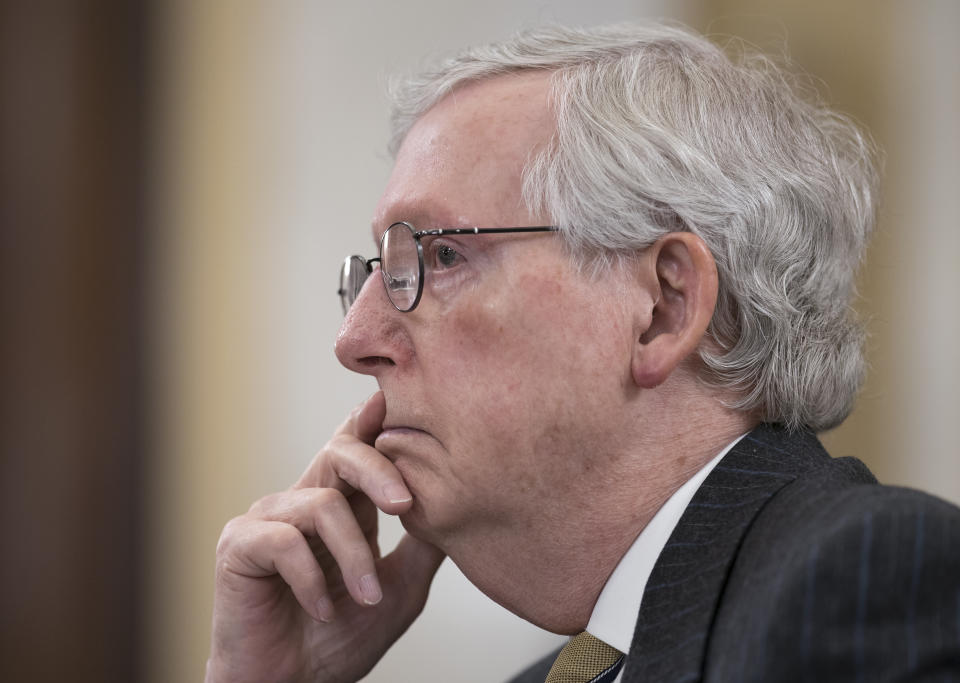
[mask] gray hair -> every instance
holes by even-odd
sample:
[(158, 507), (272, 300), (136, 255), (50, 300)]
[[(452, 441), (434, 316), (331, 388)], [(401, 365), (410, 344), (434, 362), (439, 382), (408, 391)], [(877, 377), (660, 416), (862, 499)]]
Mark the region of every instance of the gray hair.
[(523, 198), (532, 211), (549, 213), (580, 265), (606, 266), (647, 247), (668, 232), (685, 229), (703, 238), (715, 258), (719, 274), (719, 299), (707, 333), (712, 343), (701, 344), (702, 379), (732, 395), (730, 405), (765, 420), (821, 430), (837, 425), (849, 414), (864, 373), (863, 332), (851, 308), (856, 270), (875, 220), (877, 176), (873, 143), (848, 118), (827, 109), (805, 84), (766, 57), (741, 49), (735, 58), (686, 28), (659, 23), (578, 30), (553, 26), (519, 34), (504, 42), (470, 49), (431, 72), (393, 87), (393, 154), (416, 119), (448, 93), (464, 83), (529, 69), (550, 71), (556, 131), (549, 145), (531, 157), (524, 171)]

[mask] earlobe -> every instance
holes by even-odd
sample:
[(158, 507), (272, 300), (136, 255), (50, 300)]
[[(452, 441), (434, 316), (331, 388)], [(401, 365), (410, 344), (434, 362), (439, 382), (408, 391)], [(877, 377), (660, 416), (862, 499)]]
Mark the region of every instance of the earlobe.
[(701, 238), (689, 232), (668, 233), (649, 248), (641, 267), (647, 268), (655, 303), (651, 314), (639, 318), (631, 365), (632, 376), (636, 385), (642, 388), (653, 388), (663, 383), (682, 361), (697, 349), (711, 320), (716, 302), (718, 283), (716, 265), (712, 255)]

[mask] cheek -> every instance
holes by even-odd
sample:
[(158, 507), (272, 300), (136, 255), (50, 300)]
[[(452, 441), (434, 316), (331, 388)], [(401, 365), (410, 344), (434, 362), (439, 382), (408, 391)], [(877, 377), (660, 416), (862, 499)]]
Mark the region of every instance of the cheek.
[(597, 288), (572, 279), (568, 272), (539, 268), (503, 281), (504, 285), (459, 298), (458, 305), (435, 317), (422, 337), (416, 365), (428, 390), (426, 396), (444, 447), (443, 457), (430, 458), (432, 481), (423, 480), (434, 496), (432, 510), (464, 509), (492, 514), (510, 508), (533, 493), (549, 490), (578, 476), (584, 460), (568, 454), (602, 450), (610, 432), (611, 403), (622, 397), (624, 377), (629, 377), (628, 335), (624, 335), (622, 311), (615, 311), (614, 296), (597, 297)]
[(516, 278), (493, 291), (488, 290), (471, 305), (459, 307), (451, 315), (452, 338), (457, 340), (456, 348), (461, 365), (472, 378), (474, 389), (486, 388), (501, 395), (512, 393), (530, 380), (529, 374), (535, 369), (547, 366), (552, 356), (550, 346), (556, 343), (556, 333), (568, 333), (558, 325), (557, 304), (563, 299), (562, 286), (554, 280), (547, 277), (524, 276)]
[(629, 362), (624, 363), (623, 333), (618, 324), (621, 317), (598, 309), (595, 289), (567, 271), (542, 269), (502, 280), (503, 286), (475, 297), (447, 313), (444, 334), (438, 336), (452, 341), (441, 364), (432, 364), (436, 380), (448, 386), (443, 393), (465, 409), (460, 418), (485, 424), (484, 437), (515, 440), (533, 433), (555, 433), (565, 421), (590, 415), (594, 401), (603, 403), (610, 391), (622, 388), (622, 376), (629, 374)]

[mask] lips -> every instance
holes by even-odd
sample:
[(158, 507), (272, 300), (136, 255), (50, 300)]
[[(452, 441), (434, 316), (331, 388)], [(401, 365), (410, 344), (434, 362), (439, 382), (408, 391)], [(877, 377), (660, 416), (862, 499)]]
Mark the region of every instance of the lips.
[(423, 427), (424, 421), (418, 418), (415, 410), (410, 410), (413, 406), (408, 405), (408, 402), (395, 398), (386, 400), (387, 408), (387, 413), (382, 425), (381, 436), (397, 436), (422, 434), (433, 435)]
[(388, 416), (383, 423), (381, 433), (378, 435), (377, 440), (391, 438), (422, 435), (433, 436), (430, 432), (419, 425), (423, 424), (420, 420), (405, 418), (398, 419), (393, 417)]
[(430, 434), (424, 430), (418, 428), (405, 425), (397, 425), (395, 426), (384, 426), (381, 435), (388, 434), (394, 434), (398, 435), (409, 434)]
[[(395, 407), (392, 415), (388, 414), (385, 418), (382, 425), (382, 432), (403, 432), (407, 431), (428, 433), (427, 430), (421, 427), (422, 422), (413, 415), (396, 416), (397, 411)], [(390, 404), (388, 401), (388, 413), (392, 412), (389, 409)]]
[(383, 431), (394, 429), (403, 429), (407, 428), (416, 429), (420, 429), (411, 423), (398, 421), (388, 420), (384, 420), (382, 427)]
[(427, 439), (432, 439), (432, 435), (418, 428), (397, 425), (386, 427), (377, 437), (373, 445), (380, 452), (396, 464), (401, 458), (422, 452), (423, 448), (428, 446), (429, 442)]

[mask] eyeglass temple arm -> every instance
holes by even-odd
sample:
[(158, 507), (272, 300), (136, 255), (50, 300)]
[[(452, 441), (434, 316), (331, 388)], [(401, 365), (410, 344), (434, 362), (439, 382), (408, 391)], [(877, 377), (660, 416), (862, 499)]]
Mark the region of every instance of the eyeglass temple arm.
[(414, 237), (418, 239), (424, 236), (438, 236), (446, 234), (485, 234), (508, 233), (538, 232), (557, 231), (560, 229), (556, 226), (532, 226), (530, 227), (488, 228), (481, 228), (477, 227), (469, 228), (442, 228), (418, 231), (414, 233)]

